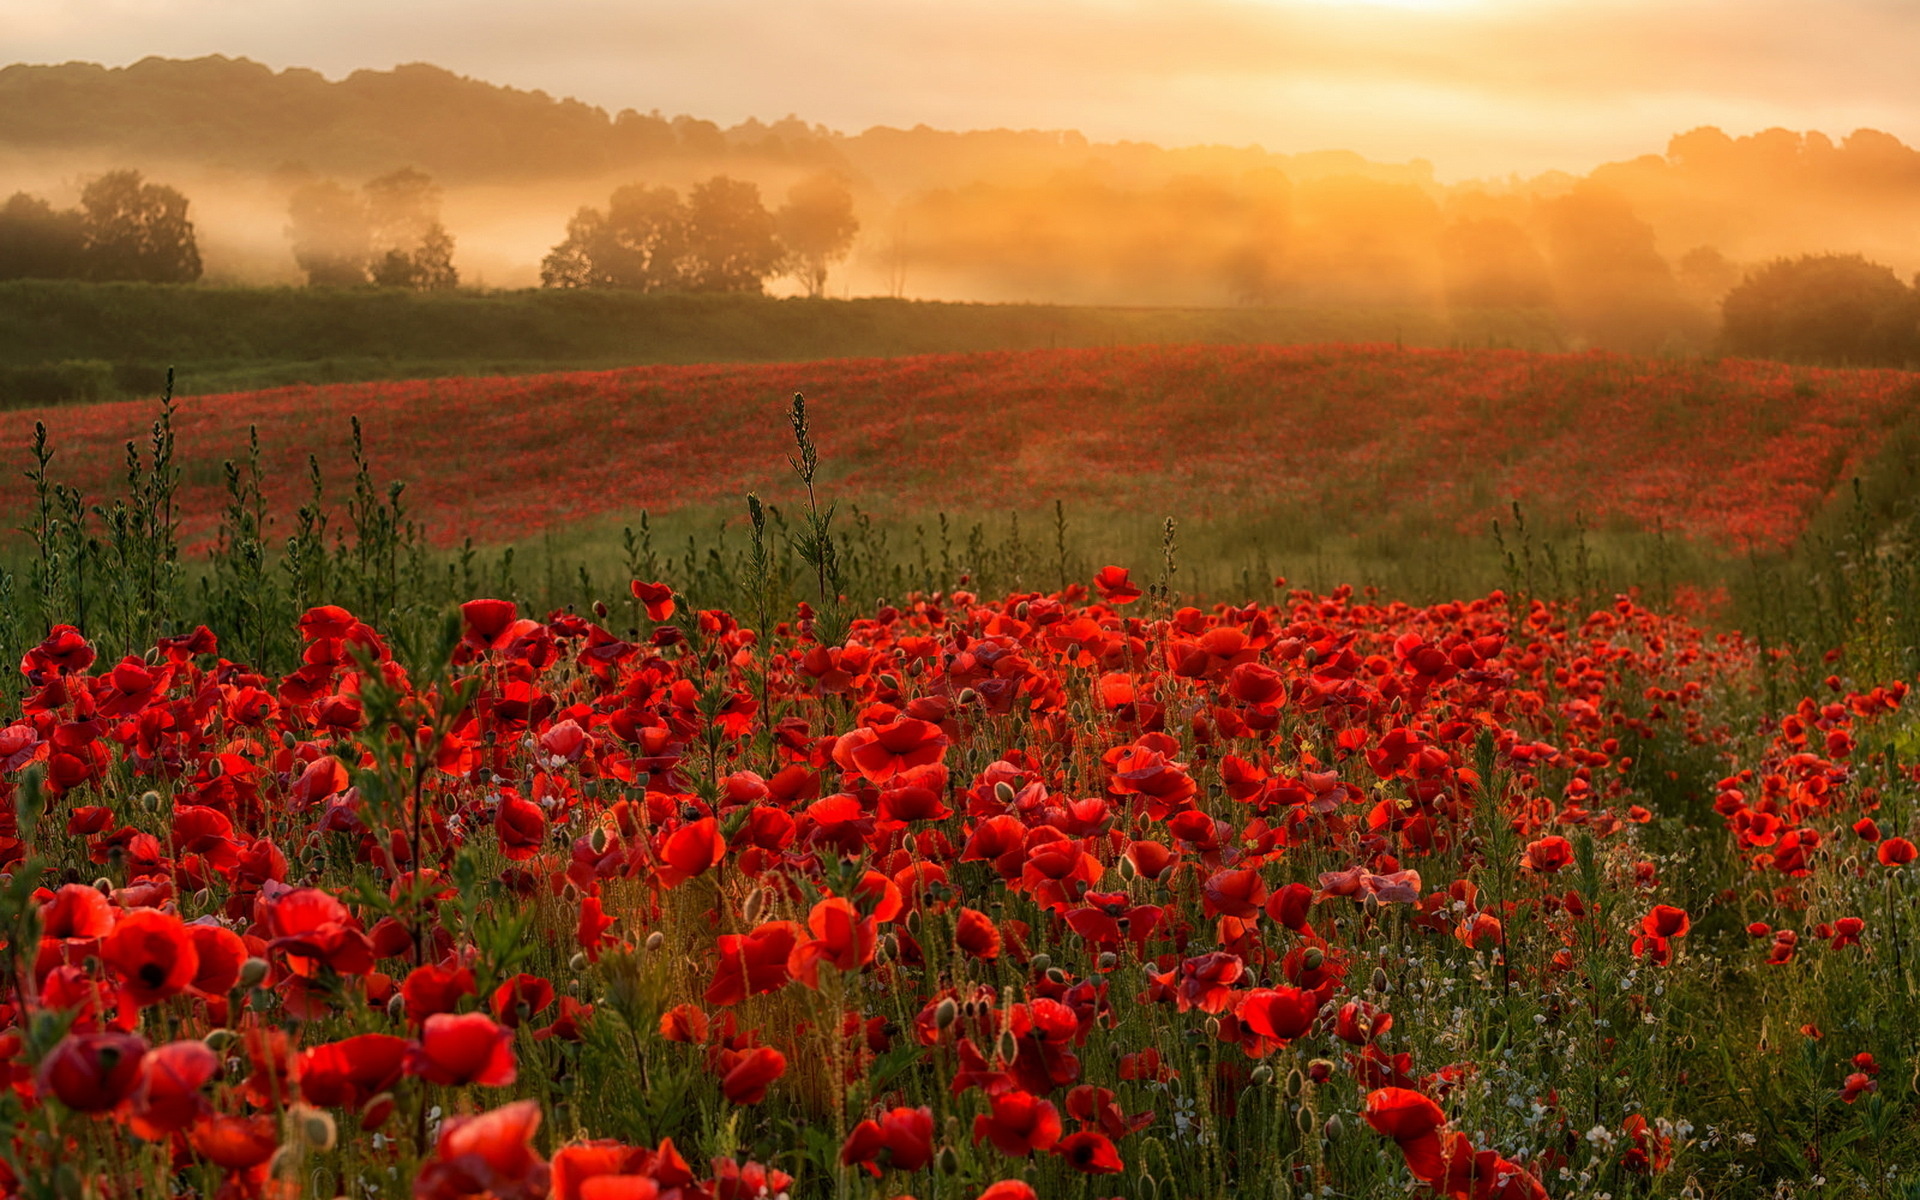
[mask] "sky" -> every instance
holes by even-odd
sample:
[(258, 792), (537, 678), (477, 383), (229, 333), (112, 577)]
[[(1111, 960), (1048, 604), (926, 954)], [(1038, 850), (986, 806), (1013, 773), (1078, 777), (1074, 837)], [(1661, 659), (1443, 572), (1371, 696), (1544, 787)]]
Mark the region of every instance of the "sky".
[(1261, 146), (1280, 153), (1349, 148), (1377, 161), (1430, 160), (1443, 181), (1560, 169), (1581, 173), (1600, 163), (1663, 150), (1670, 135), (1707, 124), (1737, 135), (1775, 126), (1840, 135), (1868, 126), (1920, 144), (1920, 87), (1911, 82), (1920, 47), (1920, 0), (780, 0), (0, 0), (0, 57), (7, 61), (129, 63), (145, 56), (188, 57), (217, 53), (340, 74), (422, 60), (491, 82), (573, 96), (604, 107), (686, 113), (724, 123), (791, 115), (849, 133), (876, 125), (1077, 129), (1094, 139)]

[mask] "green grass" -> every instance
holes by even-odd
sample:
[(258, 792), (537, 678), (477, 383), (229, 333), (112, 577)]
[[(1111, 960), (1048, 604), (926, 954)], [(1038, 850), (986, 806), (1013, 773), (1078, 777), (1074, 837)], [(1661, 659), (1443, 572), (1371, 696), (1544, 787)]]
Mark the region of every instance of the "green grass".
[(514, 374), (659, 363), (790, 361), (964, 351), (1157, 343), (1288, 344), (1345, 341), (1558, 348), (1562, 339), (1550, 315), (1527, 311), (1465, 314), (1455, 320), (1433, 311), (1246, 308), (1169, 309), (970, 304), (882, 299), (810, 300), (743, 296), (531, 291), (419, 294), (371, 289), (266, 289), (33, 281), (0, 282), (0, 408), (157, 392), (168, 367), (176, 368), (182, 394), (205, 394), (273, 386), (460, 375)]

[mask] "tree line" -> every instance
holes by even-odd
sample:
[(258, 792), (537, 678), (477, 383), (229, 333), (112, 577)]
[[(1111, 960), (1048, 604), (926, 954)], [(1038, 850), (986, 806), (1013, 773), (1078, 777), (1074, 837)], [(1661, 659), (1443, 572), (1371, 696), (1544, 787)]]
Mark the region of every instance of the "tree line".
[(351, 287), (368, 284), (425, 291), (457, 288), (460, 277), (452, 259), (455, 241), (439, 218), (443, 192), (428, 174), (408, 167), (371, 179), (356, 191), (328, 178), (312, 180), (295, 189), (289, 200), (287, 235), (296, 261), (311, 286)]
[(859, 227), (850, 190), (840, 178), (822, 173), (794, 185), (778, 211), (768, 211), (755, 184), (718, 175), (693, 187), (684, 199), (672, 188), (634, 184), (614, 190), (605, 208), (582, 207), (568, 223), (565, 239), (552, 249), (541, 265), (542, 285), (551, 288), (619, 288), (652, 292), (762, 292), (768, 279), (781, 274), (795, 276), (810, 297), (823, 295), (829, 266), (847, 255)]
[(41, 278), (177, 283), (197, 281), (203, 269), (187, 198), (171, 186), (148, 182), (138, 170), (117, 170), (101, 175), (84, 186), (77, 209), (57, 210), (48, 201), (24, 192), (15, 193), (0, 209), (0, 279)]

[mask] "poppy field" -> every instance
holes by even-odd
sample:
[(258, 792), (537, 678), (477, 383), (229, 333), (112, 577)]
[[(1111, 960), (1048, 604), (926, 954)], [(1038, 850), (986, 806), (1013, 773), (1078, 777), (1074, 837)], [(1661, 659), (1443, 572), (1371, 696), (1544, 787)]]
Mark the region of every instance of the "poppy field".
[[(127, 495), (88, 509), (90, 436), (66, 464), (79, 485), (35, 480), (22, 573), (0, 572), (0, 642), (19, 667), (0, 697), (0, 1194), (46, 1200), (141, 1197), (564, 1200), (1373, 1198), (1920, 1197), (1920, 802), (1907, 532), (1863, 534), (1835, 618), (1787, 639), (1734, 632), (1632, 591), (1598, 598), (1516, 589), (1421, 605), (1349, 587), (1219, 599), (1181, 595), (1171, 522), (1161, 564), (1107, 565), (1056, 587), (984, 594), (959, 579), (883, 593), (864, 583), (833, 504), (864, 478), (846, 406), (787, 410), (793, 439), (744, 451), (715, 489), (783, 468), (792, 521), (776, 527), (757, 493), (724, 606), (670, 561), (568, 605), (536, 608), (507, 579), (432, 562), (361, 467), (336, 528), (305, 509), (284, 544), (261, 533), (286, 486), (264, 462), (297, 408), (255, 410), (264, 450), (214, 502), (192, 480), (198, 439), (245, 414), (188, 401), (121, 459)], [(1653, 505), (1689, 456), (1724, 454), (1731, 519), (1702, 506), (1698, 536), (1790, 539), (1835, 475), (1872, 456), (1909, 376), (1515, 356), (1512, 372), (1577, 381), (1584, 369), (1755, 398), (1748, 437), (1650, 448), (1639, 484), (1561, 476), (1587, 500)], [(1233, 370), (1314, 371), (1388, 407), (1393, 372), (1427, 371), (1435, 424), (1353, 449), (1448, 462), (1445, 427), (1478, 402), (1446, 389), (1500, 354), (1224, 350), (1221, 378), (1192, 386), (1230, 408)], [(603, 377), (419, 385), (406, 419), (509, 389), (636, 388), (645, 371)], [(1608, 444), (1534, 429), (1490, 436), (1519, 474)], [(555, 473), (612, 469), (552, 444), (467, 429), (501, 464), (543, 454)], [(1016, 406), (984, 408), (954, 392), (954, 404), (1016, 458), (1034, 441)], [(956, 445), (921, 456), (949, 481), (1000, 460)], [(1643, 430), (1671, 395), (1617, 398), (1621, 425)], [(527, 521), (561, 520), (566, 501), (521, 481)], [(1171, 351), (1106, 353), (1149, 374)], [(119, 415), (68, 410), (103, 437)], [(725, 419), (684, 399), (688, 430)], [(188, 579), (193, 539), (213, 547)]]
[[(330, 479), (346, 470), (347, 424), (357, 418), (377, 471), (407, 480), (412, 511), (444, 542), (501, 543), (590, 522), (724, 502), (777, 483), (787, 471), (781, 447), (759, 432), (779, 423), (791, 394), (805, 392), (821, 418), (827, 476), (844, 502), (909, 513), (1039, 511), (1063, 498), (1073, 513), (1175, 515), (1188, 522), (1226, 521), (1247, 510), (1298, 512), (1304, 521), (1348, 530), (1417, 526), (1478, 535), (1516, 499), (1542, 518), (1596, 528), (1655, 529), (1740, 554), (1789, 546), (1834, 488), (1869, 459), (1877, 439), (1913, 411), (1916, 383), (1905, 371), (1804, 368), (1744, 361), (1667, 361), (1616, 355), (1348, 346), (1270, 347), (1181, 346), (1008, 352), (787, 364), (650, 367), (517, 378), (461, 378), (295, 388), (181, 399), (174, 419), (183, 444), (182, 515), (190, 539), (209, 535), (224, 497), (223, 460), (245, 461), (255, 430), (266, 501), (283, 513), (306, 497), (310, 457)], [(0, 437), (23, 446), (38, 421), (54, 430), (67, 478), (92, 495), (124, 474), (126, 442), (143, 440), (153, 404), (133, 401), (0, 414)], [(25, 503), (26, 484), (13, 472), (0, 479), (0, 502)]]

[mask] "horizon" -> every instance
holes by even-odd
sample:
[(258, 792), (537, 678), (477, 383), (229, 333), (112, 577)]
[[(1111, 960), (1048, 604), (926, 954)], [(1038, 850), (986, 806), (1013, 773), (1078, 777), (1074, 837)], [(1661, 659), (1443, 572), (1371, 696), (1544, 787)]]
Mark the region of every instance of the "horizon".
[[(445, 3), (391, 11), (356, 0), (326, 8), (300, 0), (236, 14), (209, 0), (0, 1), (20, 65), (94, 62), (114, 69), (148, 58), (244, 57), (275, 70), (312, 69), (328, 79), (426, 62), (465, 77), (617, 110), (682, 112), (728, 125), (793, 117), (844, 134), (876, 128), (1076, 132), (1097, 143), (1251, 147), (1288, 156), (1346, 149), (1377, 163), (1428, 162), (1443, 185), (1570, 173), (1663, 150), (1671, 136), (1708, 125), (1739, 136), (1779, 127), (1843, 136), (1865, 127), (1920, 144), (1920, 99), (1909, 94), (1899, 48), (1920, 36), (1920, 13), (1869, 0), (1824, 5), (1813, 30), (1791, 15), (1810, 6), (1786, 0), (1743, 5), (1740, 36), (1725, 35), (1730, 0), (1700, 0), (1670, 11), (1642, 3), (1516, 5), (1512, 0), (1210, 0), (1177, 6), (1161, 0), (1083, 0), (1036, 10), (1001, 4), (959, 12), (941, 0), (886, 10), (868, 0), (834, 0), (818, 28), (796, 28), (788, 13), (760, 14), (737, 39), (749, 0), (710, 5), (697, 14), (615, 10), (591, 0), (542, 7), (537, 25), (515, 10), (449, 24)], [(835, 14), (855, 20), (864, 36), (846, 39)], [(1047, 70), (1071, 50), (1076, 72)], [(782, 66), (792, 56), (818, 65), (801, 73)]]

